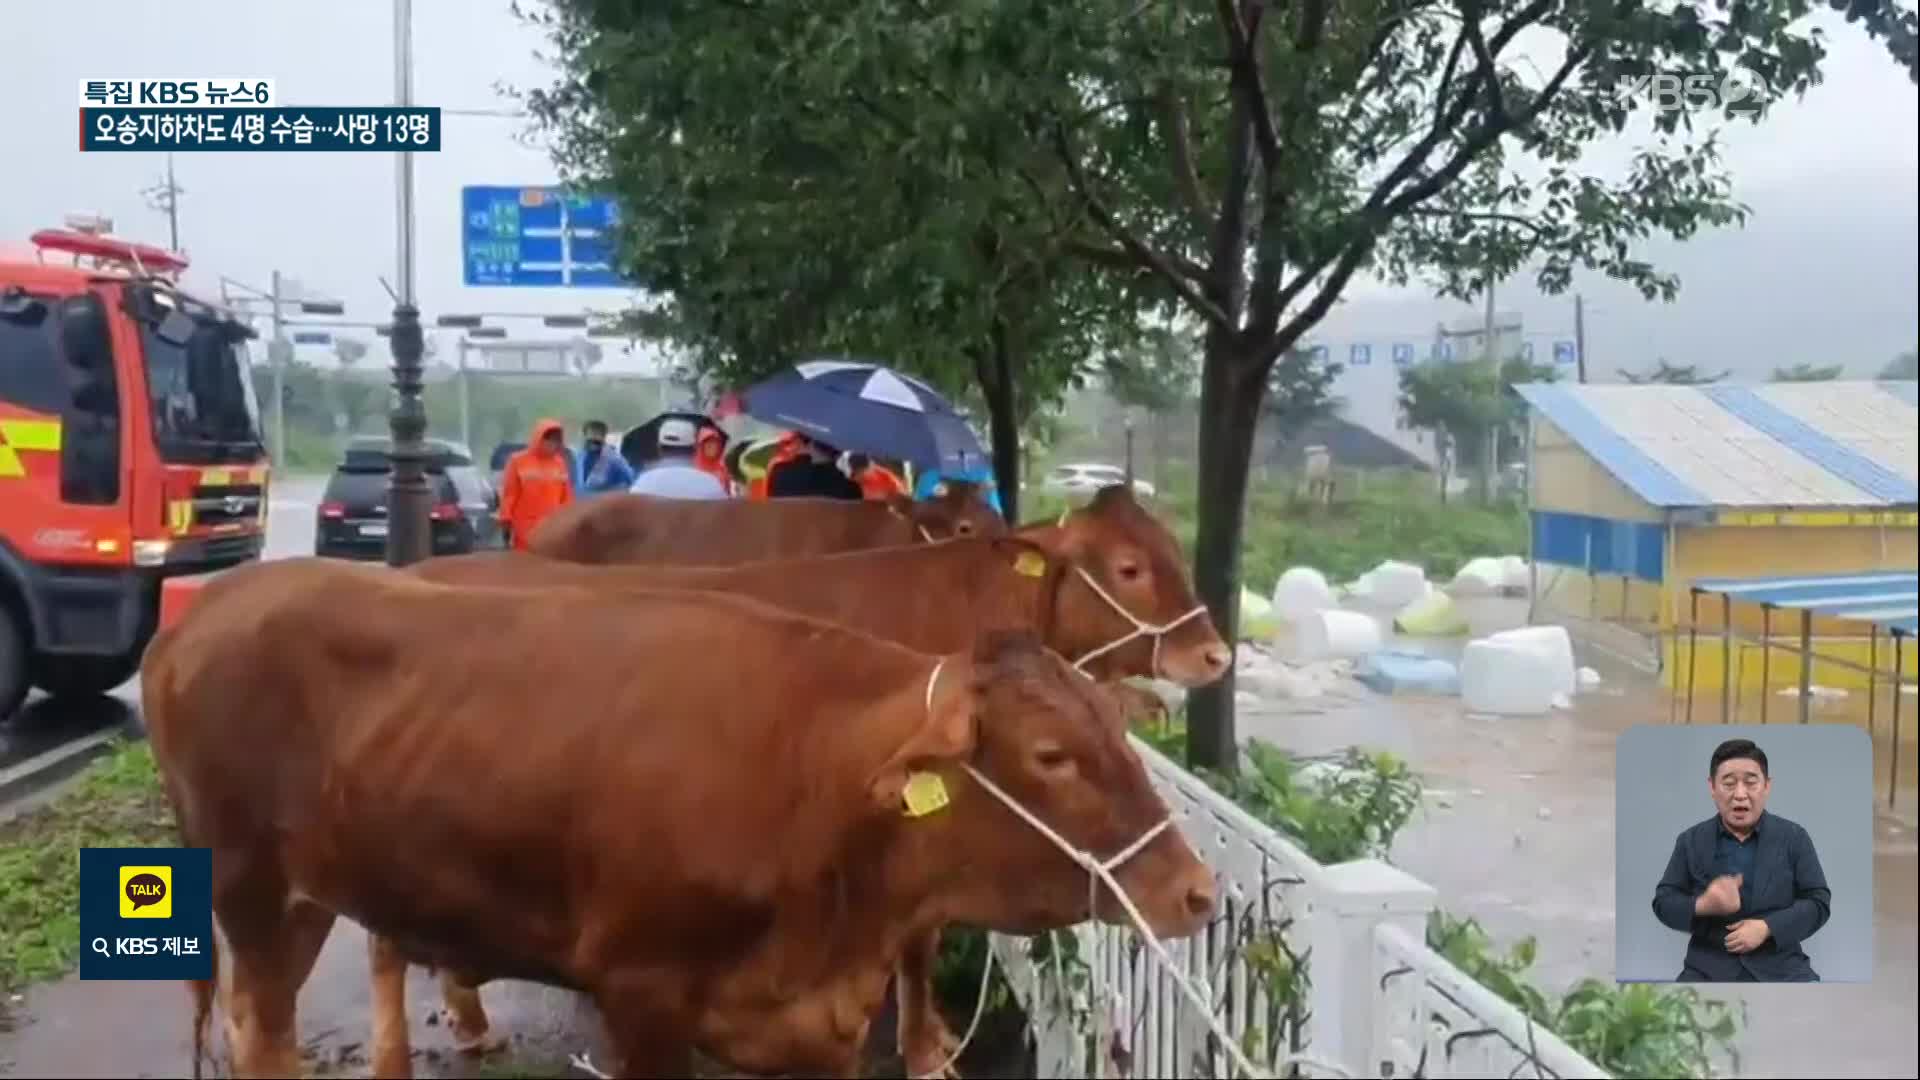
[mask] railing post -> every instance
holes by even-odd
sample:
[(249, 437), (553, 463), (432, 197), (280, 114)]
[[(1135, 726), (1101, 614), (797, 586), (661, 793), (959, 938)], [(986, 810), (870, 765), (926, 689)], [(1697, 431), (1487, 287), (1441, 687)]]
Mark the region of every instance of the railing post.
[(1311, 1054), (1349, 1068), (1355, 1076), (1377, 1076), (1374, 1002), (1381, 990), (1374, 983), (1375, 927), (1387, 922), (1398, 926), (1418, 940), (1424, 940), (1427, 918), (1437, 905), (1436, 889), (1384, 861), (1367, 859), (1326, 867), (1314, 884), (1308, 973), (1312, 989)]

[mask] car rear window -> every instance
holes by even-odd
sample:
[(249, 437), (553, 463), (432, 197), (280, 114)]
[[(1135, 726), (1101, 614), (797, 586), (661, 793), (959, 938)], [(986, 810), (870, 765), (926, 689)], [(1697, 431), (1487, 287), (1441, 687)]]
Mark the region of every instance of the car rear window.
[[(385, 506), (391, 471), (384, 469), (341, 469), (334, 473), (323, 496), (324, 501), (344, 503), (351, 506)], [(452, 482), (444, 473), (429, 473), (437, 502), (458, 502)]]

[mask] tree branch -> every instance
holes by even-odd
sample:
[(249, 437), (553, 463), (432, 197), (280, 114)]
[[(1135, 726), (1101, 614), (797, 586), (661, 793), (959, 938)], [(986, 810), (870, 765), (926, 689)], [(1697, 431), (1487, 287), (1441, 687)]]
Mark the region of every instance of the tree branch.
[[(1381, 230), (1395, 217), (1407, 212), (1454, 181), (1479, 154), (1509, 130), (1532, 122), (1552, 102), (1574, 71), (1592, 54), (1592, 44), (1570, 48), (1560, 68), (1519, 114), (1489, 115), (1460, 145), (1442, 166), (1396, 194), (1393, 190), (1411, 177), (1466, 114), (1476, 87), (1468, 86), (1430, 130), (1374, 190), (1355, 216), (1351, 234), (1336, 256), (1323, 257), (1301, 271), (1275, 298), (1276, 309), (1283, 311), (1331, 264), (1332, 272), (1307, 306), (1277, 333), (1260, 355), (1260, 363), (1271, 364), (1291, 339), (1328, 311), (1349, 279), (1370, 254)], [(1495, 57), (1521, 29), (1547, 12), (1551, 0), (1536, 0), (1498, 31), (1487, 54)], [(1477, 65), (1473, 81), (1497, 78), (1497, 71)], [(1462, 38), (1470, 36), (1463, 27)]]
[[(1066, 249), (1076, 256), (1109, 268), (1122, 269), (1139, 266), (1141, 259), (1132, 254), (1132, 249), (1117, 249), (1081, 238), (1068, 238), (1065, 242)], [(1197, 283), (1204, 283), (1210, 276), (1206, 268), (1177, 253), (1165, 253), (1161, 255), (1175, 271)]]
[(1161, 275), (1178, 294), (1209, 322), (1229, 331), (1236, 329), (1229, 316), (1197, 287), (1209, 282), (1213, 275), (1196, 278), (1182, 272), (1163, 254), (1150, 247), (1122, 223), (1090, 188), (1064, 128), (1056, 123), (1052, 131), (1054, 147), (1067, 171), (1069, 180), (1089, 215), (1133, 256), (1135, 263), (1143, 263)]
[(1211, 216), (1203, 193), (1195, 164), (1187, 108), (1172, 85), (1162, 86), (1160, 94), (1163, 117), (1173, 158), (1175, 187), (1185, 201), (1188, 209), (1203, 234)]
[(1537, 237), (1549, 232), (1549, 226), (1533, 218), (1520, 214), (1492, 211), (1455, 211), (1417, 207), (1412, 207), (1406, 212), (1408, 216), (1443, 218), (1457, 218), (1478, 222), (1504, 224), (1527, 230)]
[(1255, 148), (1270, 175), (1279, 157), (1280, 143), (1270, 106), (1261, 61), (1255, 47), (1260, 35), (1260, 22), (1265, 7), (1258, 3), (1247, 4), (1247, 19), (1234, 9), (1234, 0), (1216, 0), (1216, 11), (1228, 36), (1228, 54), (1231, 85), (1245, 103), (1252, 127)]
[(1486, 95), (1487, 109), (1494, 122), (1505, 125), (1511, 122), (1501, 88), (1495, 53), (1491, 51), (1480, 27), (1481, 5), (1477, 0), (1463, 4), (1463, 19), (1462, 36), (1472, 48), (1479, 69), (1483, 74), (1481, 82)]

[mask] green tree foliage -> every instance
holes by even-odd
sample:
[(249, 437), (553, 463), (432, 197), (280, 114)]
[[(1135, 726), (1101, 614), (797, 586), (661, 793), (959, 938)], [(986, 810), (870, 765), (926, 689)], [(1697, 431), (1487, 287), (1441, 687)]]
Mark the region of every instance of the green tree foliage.
[[(1487, 359), (1456, 363), (1428, 363), (1401, 370), (1399, 405), (1410, 427), (1435, 433), (1443, 451), (1443, 465), (1463, 466), (1472, 477), (1482, 502), (1490, 501), (1493, 488), (1488, 471), (1490, 439), (1499, 440), (1503, 455), (1509, 451), (1524, 419), (1524, 403), (1511, 388), (1518, 383), (1555, 381), (1559, 373), (1550, 365), (1536, 365), (1515, 356), (1497, 368)], [(1441, 491), (1444, 495), (1448, 467), (1440, 470)]]
[[(1050, 328), (1133, 327), (1133, 304), (1182, 312), (1204, 325), (1195, 581), (1223, 631), (1237, 634), (1241, 539), (1252, 444), (1273, 369), (1330, 310), (1358, 272), (1464, 297), (1524, 269), (1555, 293), (1581, 268), (1630, 283), (1650, 298), (1671, 299), (1679, 283), (1635, 255), (1638, 242), (1741, 221), (1713, 132), (1694, 133), (1713, 108), (1620, 91), (1624, 79), (1724, 75), (1738, 66), (1762, 85), (1733, 118), (1759, 121), (1773, 101), (1816, 84), (1826, 50), (1799, 0), (1648, 5), (1597, 0), (1311, 0), (1281, 8), (1256, 0), (1184, 5), (1127, 0), (790, 3), (555, 0), (554, 36), (567, 78), (535, 107), (558, 131), (567, 175), (606, 181), (629, 201), (623, 259), (740, 363), (830, 338), (835, 319), (877, 325), (862, 340), (992, 357), (996, 332), (1013, 329), (1001, 389), (1074, 364), (1081, 348), (1038, 349)], [(1232, 673), (1195, 694), (1190, 757), (1220, 766), (1235, 758)], [(1845, 12), (1914, 73), (1916, 16), (1883, 0), (1857, 0)], [(1585, 163), (1584, 149), (1625, 132), (1637, 114), (1655, 133), (1619, 175)], [(953, 386), (967, 365), (946, 364), (938, 377)], [(1118, 312), (1113, 323), (1063, 313)], [(832, 304), (851, 290), (876, 302)]]
[(1119, 342), (1107, 352), (1101, 371), (1107, 392), (1121, 404), (1156, 413), (1174, 409), (1191, 398), (1196, 382), (1198, 363), (1196, 341), (1172, 327), (1152, 327), (1133, 340)]
[(1920, 377), (1920, 350), (1910, 350), (1899, 355), (1884, 368), (1878, 377), (1883, 380), (1898, 380), (1912, 381)]
[(1638, 385), (1652, 384), (1695, 385), (1711, 384), (1723, 380), (1732, 373), (1729, 369), (1710, 375), (1704, 373), (1698, 364), (1674, 365), (1662, 357), (1652, 369), (1641, 372), (1618, 369), (1620, 374), (1627, 382)]
[[(1139, 332), (1134, 301), (1068, 252), (1080, 232), (1062, 179), (1046, 176), (1045, 148), (1028, 140), (1015, 111), (973, 108), (965, 125), (927, 103), (954, 71), (946, 30), (964, 30), (962, 12), (922, 24), (884, 6), (855, 4), (828, 14), (800, 5), (670, 3), (633, 5), (562, 0), (534, 17), (554, 40), (563, 75), (554, 86), (530, 94), (531, 109), (553, 139), (562, 172), (570, 181), (614, 192), (628, 209), (618, 235), (621, 264), (640, 285), (665, 297), (646, 326), (690, 349), (699, 367), (726, 383), (744, 384), (808, 354), (849, 352), (913, 371), (950, 394), (985, 408), (1003, 502), (1017, 515), (1020, 433), (1080, 384), (1106, 346)], [(990, 99), (1019, 85), (1005, 79), (985, 92)]]
[(1310, 349), (1295, 348), (1274, 365), (1267, 379), (1267, 391), (1262, 410), (1275, 434), (1275, 441), (1283, 446), (1292, 441), (1306, 427), (1318, 421), (1336, 416), (1345, 403), (1331, 394), (1332, 385), (1346, 366), (1340, 362), (1315, 360)]
[(1774, 369), (1770, 380), (1776, 382), (1812, 382), (1831, 381), (1839, 379), (1844, 374), (1844, 366), (1839, 364), (1822, 366), (1803, 362), (1787, 367)]

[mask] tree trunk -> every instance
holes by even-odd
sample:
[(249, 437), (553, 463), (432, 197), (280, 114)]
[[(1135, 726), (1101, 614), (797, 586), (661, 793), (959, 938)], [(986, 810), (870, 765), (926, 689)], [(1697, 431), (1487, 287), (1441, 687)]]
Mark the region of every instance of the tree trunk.
[(1020, 454), (1020, 426), (1016, 399), (1017, 363), (1004, 328), (996, 326), (992, 336), (991, 354), (986, 358), (988, 377), (982, 379), (982, 388), (988, 406), (990, 443), (995, 479), (1005, 519), (1014, 526), (1020, 523), (1019, 502), (1022, 476)]
[[(1208, 334), (1202, 377), (1194, 580), (1199, 597), (1209, 608), (1216, 628), (1230, 645), (1237, 643), (1241, 550), (1251, 458), (1262, 402), (1261, 379), (1246, 377), (1244, 362), (1234, 352), (1232, 342), (1216, 330)], [(1226, 770), (1238, 767), (1235, 715), (1235, 674), (1231, 665), (1226, 675), (1214, 683), (1188, 694), (1187, 754), (1189, 765)]]

